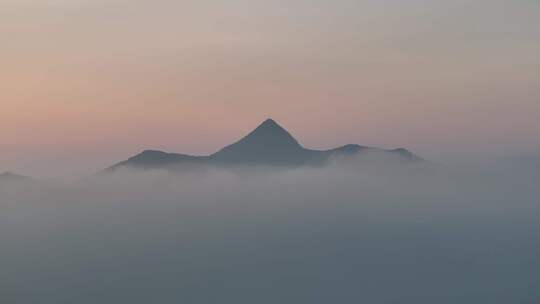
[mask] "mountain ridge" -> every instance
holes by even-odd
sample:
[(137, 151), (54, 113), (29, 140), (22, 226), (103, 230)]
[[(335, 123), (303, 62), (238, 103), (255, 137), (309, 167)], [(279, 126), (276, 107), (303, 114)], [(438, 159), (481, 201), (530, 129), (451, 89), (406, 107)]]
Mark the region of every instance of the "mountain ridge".
[(236, 165), (296, 166), (324, 164), (331, 156), (352, 155), (368, 152), (387, 155), (393, 155), (404, 161), (411, 162), (423, 161), (423, 159), (404, 148), (386, 149), (350, 144), (327, 150), (306, 149), (284, 128), (275, 121), (269, 117), (252, 131), (237, 141), (223, 148), (212, 154), (204, 156), (198, 156), (176, 153), (172, 153), (156, 150), (145, 150), (106, 169), (110, 171), (125, 167), (141, 168), (146, 169), (163, 168), (167, 169), (179, 165), (213, 165), (217, 166)]
[(7, 172), (0, 173), (0, 183), (9, 182), (27, 182), (32, 181), (32, 178), (27, 176), (21, 175), (9, 171), (5, 171)]

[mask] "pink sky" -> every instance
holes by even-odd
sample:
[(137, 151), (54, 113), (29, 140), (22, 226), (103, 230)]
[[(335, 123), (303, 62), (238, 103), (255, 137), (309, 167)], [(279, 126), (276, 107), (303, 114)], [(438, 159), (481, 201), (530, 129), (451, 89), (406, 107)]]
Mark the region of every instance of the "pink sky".
[(540, 4), (534, 1), (421, 1), (321, 1), (195, 1), (8, 0), (0, 2), (0, 107), (0, 171), (10, 170), (40, 176), (85, 175), (148, 148), (195, 154), (209, 154), (244, 135), (266, 118), (272, 117), (288, 129), (307, 147), (324, 148), (350, 143), (388, 147), (406, 147), (426, 158), (441, 160), (456, 158), (539, 153), (540, 146)]

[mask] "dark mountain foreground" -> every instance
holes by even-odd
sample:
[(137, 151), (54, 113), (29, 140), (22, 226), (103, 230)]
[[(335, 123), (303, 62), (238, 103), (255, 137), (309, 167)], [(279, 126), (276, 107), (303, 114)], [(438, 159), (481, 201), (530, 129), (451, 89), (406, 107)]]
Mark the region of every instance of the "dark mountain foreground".
[(28, 182), (32, 181), (32, 178), (26, 176), (20, 175), (10, 172), (5, 172), (0, 174), (0, 183), (22, 182)]
[(237, 142), (225, 147), (213, 154), (206, 156), (196, 156), (152, 150), (146, 150), (107, 169), (108, 172), (121, 168), (166, 169), (207, 166), (321, 166), (333, 157), (347, 156), (376, 155), (384, 157), (389, 156), (404, 162), (420, 162), (424, 160), (404, 148), (392, 149), (384, 149), (351, 144), (328, 150), (317, 150), (304, 148), (291, 134), (272, 119), (268, 119), (247, 135)]

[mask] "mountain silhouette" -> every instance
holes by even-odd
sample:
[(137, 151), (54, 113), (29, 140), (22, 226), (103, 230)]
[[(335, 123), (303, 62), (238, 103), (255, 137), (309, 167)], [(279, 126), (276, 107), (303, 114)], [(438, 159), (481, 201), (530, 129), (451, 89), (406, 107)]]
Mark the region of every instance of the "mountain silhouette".
[(32, 180), (30, 177), (16, 174), (11, 172), (5, 172), (0, 174), (0, 183), (22, 182), (28, 182)]
[(285, 164), (292, 164), (301, 162), (307, 158), (310, 151), (303, 148), (293, 136), (286, 130), (279, 125), (272, 119), (268, 119), (246, 136), (237, 142), (224, 148), (209, 157), (214, 161), (224, 163), (244, 163)]
[(384, 155), (392, 155), (403, 161), (410, 162), (422, 161), (423, 160), (406, 149), (401, 148), (389, 150), (352, 144), (329, 150), (320, 150), (306, 149), (285, 129), (272, 119), (267, 119), (250, 133), (238, 141), (221, 149), (215, 153), (208, 156), (196, 156), (151, 150), (146, 150), (107, 169), (109, 171), (124, 167), (152, 169), (153, 168), (171, 168), (175, 166), (220, 165), (218, 166), (238, 165), (298, 166), (305, 165), (323, 165), (330, 157), (342, 155), (354, 155), (362, 153), (370, 153)]

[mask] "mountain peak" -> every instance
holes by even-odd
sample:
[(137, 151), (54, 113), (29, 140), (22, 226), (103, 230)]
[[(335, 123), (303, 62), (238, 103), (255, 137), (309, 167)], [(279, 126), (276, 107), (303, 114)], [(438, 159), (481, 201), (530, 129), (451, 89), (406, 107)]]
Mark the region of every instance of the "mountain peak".
[(295, 148), (300, 146), (294, 137), (285, 129), (272, 119), (269, 118), (263, 122), (251, 132), (235, 144), (255, 144), (264, 146), (266, 149), (270, 149), (273, 147), (277, 147), (294, 146)]
[(22, 177), (22, 176), (9, 171), (5, 171), (7, 172), (0, 173), (0, 177), (10, 177), (8, 178), (17, 177)]
[(147, 150), (111, 167), (110, 170), (120, 167), (159, 168), (179, 168), (178, 164), (183, 166), (195, 164), (200, 165), (234, 165), (238, 164), (247, 165), (282, 166), (314, 165), (323, 164), (332, 157), (338, 155), (359, 155), (363, 152), (370, 152), (380, 154), (389, 154), (397, 155), (408, 161), (423, 160), (405, 149), (388, 150), (352, 144), (329, 150), (320, 150), (306, 149), (285, 129), (274, 120), (269, 117), (245, 136), (236, 142), (223, 148), (216, 153), (206, 156), (195, 156), (151, 150)]
[(281, 127), (276, 121), (271, 118), (270, 118), (266, 119), (266, 120), (262, 122), (260, 126), (275, 127)]
[(238, 161), (246, 159), (259, 160), (270, 162), (279, 162), (291, 153), (299, 153), (303, 148), (289, 132), (272, 119), (267, 119), (251, 132), (237, 142), (224, 148), (213, 155), (214, 159), (230, 161)]
[(13, 173), (14, 172), (5, 171), (7, 172), (1, 173), (0, 174), (0, 181), (21, 181), (30, 180), (30, 178), (29, 177)]
[(274, 120), (270, 118), (268, 118), (259, 125), (253, 132), (257, 131), (266, 130), (273, 130), (276, 132), (286, 132), (288, 135), (288, 132)]

